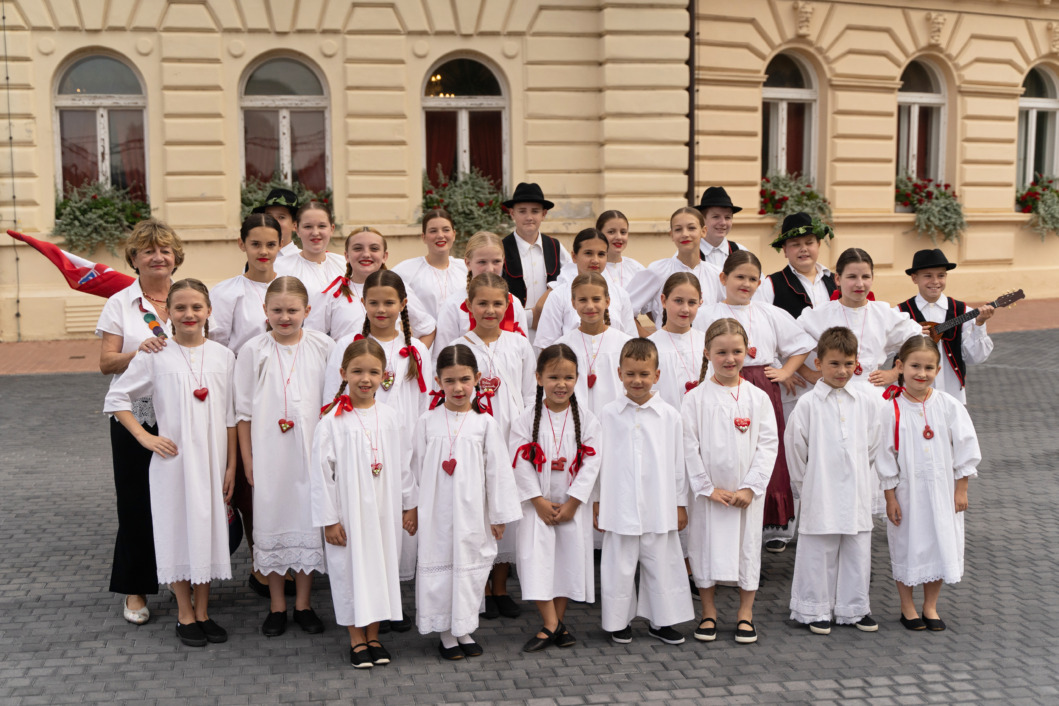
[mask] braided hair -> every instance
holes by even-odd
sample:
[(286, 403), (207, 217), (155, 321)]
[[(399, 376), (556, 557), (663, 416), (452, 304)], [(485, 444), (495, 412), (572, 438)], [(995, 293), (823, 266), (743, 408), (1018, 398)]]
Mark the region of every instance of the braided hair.
[(699, 384), (705, 379), (709, 363), (708, 354), (711, 342), (718, 337), (722, 335), (737, 335), (743, 338), (744, 345), (749, 346), (748, 337), (744, 328), (739, 321), (733, 318), (722, 318), (713, 322), (706, 331), (704, 345), (702, 363), (700, 371)]
[[(571, 284), (571, 302), (574, 302), (574, 293), (580, 286), (594, 286), (601, 287), (608, 301), (610, 297), (607, 281), (600, 273), (590, 272), (585, 274), (581, 274), (575, 277)], [(604, 311), (603, 319), (605, 324), (609, 327), (611, 323), (608, 306)]]
[[(384, 270), (380, 269), (366, 277), (363, 290), (365, 300), (370, 289), (378, 287), (388, 287), (394, 289), (400, 300), (406, 302), (407, 298), (406, 289), (402, 278), (391, 270)], [(405, 346), (411, 349), (413, 345), (407, 305), (400, 310), (401, 324)], [(418, 366), (414, 357), (410, 353), (408, 370), (406, 376), (408, 380), (416, 379), (419, 373)], [(369, 335), (371, 328), (371, 317), (365, 316), (362, 334), (366, 339)]]
[[(352, 300), (354, 294), (349, 284), (353, 275), (352, 264), (349, 258), (349, 248), (352, 241), (355, 237), (365, 232), (374, 234), (378, 236), (382, 242), (383, 252), (387, 254), (388, 250), (386, 238), (377, 230), (368, 226), (364, 226), (349, 233), (345, 240), (344, 247), (347, 263), (344, 275), (345, 281), (342, 282), (339, 289), (342, 295), (346, 297), (347, 301)], [(385, 262), (381, 265), (380, 270), (387, 270)]]
[[(353, 359), (365, 355), (369, 355), (377, 358), (385, 369), (386, 363), (385, 353), (381, 346), (373, 339), (364, 338), (350, 343), (344, 351), (340, 370), (344, 372)], [(336, 405), (338, 400), (346, 391), (347, 383), (344, 377), (339, 387), (331, 402), (322, 410), (321, 416), (327, 414)]]
[[(536, 373), (538, 377), (542, 377), (547, 366), (554, 361), (568, 361), (573, 363), (576, 373), (578, 362), (576, 355), (570, 347), (562, 343), (550, 345), (542, 350), (537, 360)], [(538, 442), (540, 419), (542, 414), (544, 395), (544, 388), (538, 382), (534, 406), (534, 418), (532, 430), (531, 442)], [(575, 393), (570, 395), (570, 405), (574, 423), (575, 439), (575, 448), (581, 447), (581, 421)], [(537, 458), (531, 458), (531, 463), (535, 462)]]
[[(476, 356), (471, 348), (460, 342), (443, 348), (439, 354), (435, 368), (439, 382), (445, 369), (458, 366), (469, 367), (476, 376), (479, 372)], [(479, 386), (475, 384), (476, 396), (471, 405), (473, 410), (477, 413), (482, 414), (478, 398), (481, 394)], [(439, 403), (444, 401), (444, 390), (438, 399)]]
[[(207, 307), (212, 308), (210, 299), (208, 289), (201, 281), (193, 278), (185, 278), (172, 284), (166, 298), (166, 308), (170, 309), (172, 295), (176, 292), (189, 289), (202, 294), (205, 299)], [(208, 317), (204, 324), (203, 334), (205, 338), (209, 338), (209, 322)]]
[[(668, 299), (674, 289), (682, 285), (686, 284), (693, 287), (698, 293), (701, 301), (702, 295), (701, 284), (697, 276), (690, 272), (676, 272), (669, 276), (665, 282), (662, 289), (661, 294), (663, 298)], [(663, 305), (661, 326), (665, 326), (667, 322), (667, 313)]]

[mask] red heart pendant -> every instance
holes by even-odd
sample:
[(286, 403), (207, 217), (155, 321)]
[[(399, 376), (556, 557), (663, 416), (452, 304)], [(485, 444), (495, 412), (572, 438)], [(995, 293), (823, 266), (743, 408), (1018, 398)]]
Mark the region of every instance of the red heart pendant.
[(735, 427), (741, 432), (743, 433), (747, 432), (750, 426), (751, 422), (750, 418), (735, 418), (734, 423)]
[(589, 373), (587, 377), (587, 386), (591, 389), (594, 385), (597, 379), (597, 375), (593, 373)]
[(561, 471), (565, 470), (566, 458), (564, 457), (559, 457), (551, 462), (551, 471)]
[(480, 380), (479, 384), (482, 391), (492, 393), (496, 392), (499, 388), (501, 384), (501, 379), (497, 376), (489, 377), (483, 376)]
[(205, 400), (208, 394), (208, 390), (206, 387), (202, 387), (193, 391), (193, 394), (198, 400), (203, 401)]
[(292, 420), (281, 419), (277, 422), (282, 433), (285, 433), (294, 427), (294, 421)]
[(752, 346), (750, 346), (747, 350), (747, 354), (751, 359), (755, 359), (757, 351), (756, 347)]
[(456, 465), (456, 461), (453, 457), (445, 461), (442, 462), (442, 468), (447, 474), (451, 476), (455, 469)]
[(685, 394), (689, 392), (693, 389), (698, 386), (698, 381), (689, 381), (685, 383)]
[(371, 471), (373, 476), (377, 477), (381, 474), (382, 470), (382, 462), (376, 462), (371, 465)]
[(395, 381), (395, 373), (387, 369), (384, 374), (383, 378), (381, 382), (381, 386), (384, 391), (389, 391), (393, 385)]
[(863, 374), (863, 369), (861, 365), (858, 361), (854, 370), (854, 374), (859, 376)]
[(929, 424), (924, 427), (923, 433), (923, 437), (928, 440), (934, 438), (934, 433)]

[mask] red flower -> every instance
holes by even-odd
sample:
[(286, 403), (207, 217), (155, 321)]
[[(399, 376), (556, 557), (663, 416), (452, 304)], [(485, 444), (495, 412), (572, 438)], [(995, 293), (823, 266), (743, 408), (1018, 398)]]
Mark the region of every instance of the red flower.
[(323, 198), (321, 203), (328, 204), (329, 202), (327, 198)]
[(433, 194), (435, 192), (431, 189), (427, 189), (425, 193), (429, 195), (429, 194)]
[(767, 191), (765, 189), (761, 189), (759, 193), (763, 197), (767, 195)]
[(450, 185), (447, 182), (442, 184), (441, 185), (442, 188), (446, 188)]
[(91, 197), (92, 200), (96, 200), (98, 199), (98, 195), (97, 194), (93, 194)]
[(760, 215), (764, 215), (767, 213), (766, 209), (763, 208), (759, 210), (758, 214)]
[(935, 193), (931, 190), (927, 190), (926, 192), (926, 196), (928, 200), (933, 198), (934, 194)]
[(444, 203), (444, 199), (443, 198), (439, 198), (439, 203)]
[(789, 200), (789, 198), (788, 196), (784, 196), (781, 198), (781, 202), (785, 202)]
[(477, 202), (478, 207), (482, 208), (485, 207), (486, 204), (484, 202), (480, 201)]
[(1028, 205), (1027, 205), (1022, 208), (1022, 213), (1031, 213), (1032, 211), (1032, 207)]
[(917, 202), (918, 204), (922, 204), (924, 203), (924, 199), (923, 198), (919, 198)]
[(776, 191), (772, 190), (769, 192), (769, 196), (771, 197), (775, 197), (776, 195)]
[(903, 207), (907, 207), (910, 206), (910, 201), (906, 199), (907, 200), (902, 201), (902, 205)]
[(947, 183), (943, 185), (944, 190), (948, 191), (951, 187), (951, 185)]
[(770, 181), (768, 178), (764, 178), (762, 179), (763, 183), (770, 183)]

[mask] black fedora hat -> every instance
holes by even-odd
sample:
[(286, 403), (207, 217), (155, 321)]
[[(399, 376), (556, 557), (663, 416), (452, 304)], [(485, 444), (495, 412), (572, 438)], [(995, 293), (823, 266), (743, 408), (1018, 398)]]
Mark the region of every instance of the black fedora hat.
[(813, 235), (819, 240), (834, 238), (833, 229), (821, 220), (815, 219), (805, 212), (798, 212), (785, 216), (780, 229), (780, 235), (772, 241), (771, 246), (777, 250), (781, 248), (783, 242), (791, 238), (807, 235)]
[(285, 207), (290, 211), (292, 218), (296, 216), (299, 204), (297, 195), (292, 190), (281, 188), (273, 188), (266, 197), (263, 204), (260, 207), (262, 212), (269, 207)]
[(696, 208), (704, 213), (710, 207), (726, 207), (731, 209), (734, 215), (743, 209), (734, 205), (724, 188), (719, 186), (710, 186), (703, 193), (700, 204)]
[(543, 192), (540, 186), (535, 183), (519, 183), (516, 187), (510, 199), (501, 204), (506, 208), (511, 208), (518, 203), (540, 203), (545, 210), (549, 210), (554, 207), (554, 203), (544, 198)]
[(944, 253), (941, 249), (925, 249), (916, 252), (913, 257), (912, 266), (905, 270), (906, 274), (911, 275), (920, 270), (930, 268), (939, 267), (943, 267), (948, 271), (957, 267), (957, 265), (949, 261)]

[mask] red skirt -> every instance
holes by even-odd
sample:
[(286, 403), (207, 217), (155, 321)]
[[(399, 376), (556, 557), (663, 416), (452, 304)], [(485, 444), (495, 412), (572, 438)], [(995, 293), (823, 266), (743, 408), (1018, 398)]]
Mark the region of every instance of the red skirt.
[(768, 394), (772, 404), (776, 419), (779, 440), (777, 456), (772, 475), (765, 494), (765, 500), (763, 526), (768, 527), (784, 527), (795, 518), (793, 497), (785, 453), (784, 438), (785, 424), (783, 414), (781, 391), (779, 385), (769, 380), (765, 374), (763, 366), (747, 366), (742, 369), (743, 378)]

